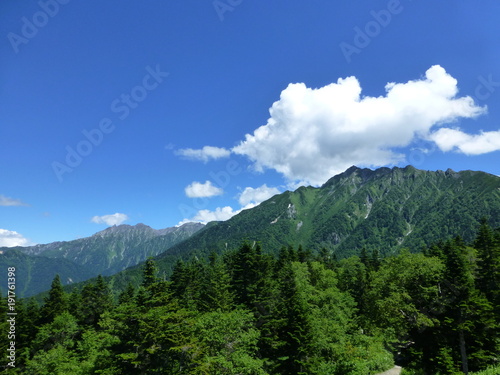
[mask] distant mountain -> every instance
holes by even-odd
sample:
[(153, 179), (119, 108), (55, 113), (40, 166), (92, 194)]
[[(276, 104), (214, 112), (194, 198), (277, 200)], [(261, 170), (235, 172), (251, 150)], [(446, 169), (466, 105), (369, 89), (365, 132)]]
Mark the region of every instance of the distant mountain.
[[(97, 233), (90, 237), (64, 242), (57, 242), (27, 247), (5, 248), (0, 248), (0, 266), (14, 266), (21, 270), (17, 281), (23, 285), (19, 288), (25, 296), (32, 295), (40, 291), (48, 289), (55, 274), (59, 273), (63, 282), (67, 283), (81, 281), (100, 274), (105, 275), (110, 275), (146, 260), (148, 257), (157, 255), (174, 245), (188, 238), (205, 226), (199, 223), (187, 223), (181, 226), (157, 230), (143, 224), (113, 226)], [(4, 282), (0, 282), (1, 287), (5, 290)]]
[[(18, 297), (28, 297), (46, 291), (50, 286), (53, 279), (56, 274), (60, 275), (63, 284), (68, 284), (81, 282), (89, 279), (96, 275), (85, 267), (74, 263), (66, 259), (56, 259), (39, 256), (33, 256), (27, 255), (18, 249), (12, 249), (4, 250), (5, 248), (0, 251), (0, 268), (5, 271), (9, 267), (16, 267), (16, 287), (15, 292)], [(7, 278), (0, 279), (0, 290), (2, 295), (5, 295), (7, 291)]]

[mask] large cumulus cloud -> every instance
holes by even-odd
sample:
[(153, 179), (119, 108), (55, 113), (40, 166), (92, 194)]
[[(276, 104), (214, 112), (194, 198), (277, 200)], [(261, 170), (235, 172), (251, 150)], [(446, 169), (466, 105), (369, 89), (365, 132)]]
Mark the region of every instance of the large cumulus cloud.
[(290, 84), (281, 94), (280, 99), (272, 105), (267, 123), (246, 136), (231, 152), (248, 156), (256, 170), (273, 169), (282, 174), (290, 183), (298, 181), (315, 185), (322, 184), (329, 178), (353, 165), (359, 165), (375, 167), (394, 164), (404, 160), (404, 156), (395, 149), (407, 146), (417, 138), (432, 140), (432, 133), (444, 124), (452, 123), (461, 118), (474, 118), (487, 110), (475, 104), (470, 96), (458, 96), (457, 80), (450, 75), (440, 66), (436, 65), (427, 70), (424, 77), (404, 83), (389, 83), (385, 86), (386, 94), (378, 97), (363, 96), (360, 82), (354, 77), (349, 77), (320, 88), (309, 88), (303, 83)]

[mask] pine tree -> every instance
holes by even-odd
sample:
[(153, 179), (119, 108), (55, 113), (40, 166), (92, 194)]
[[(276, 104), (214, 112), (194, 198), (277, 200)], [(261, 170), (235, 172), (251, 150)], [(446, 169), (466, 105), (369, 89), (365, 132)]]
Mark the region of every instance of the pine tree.
[(370, 261), (371, 267), (374, 271), (377, 271), (380, 267), (381, 264), (380, 253), (378, 249), (374, 249), (372, 252)]
[(146, 289), (150, 288), (152, 285), (158, 281), (157, 277), (158, 269), (156, 265), (156, 263), (152, 258), (148, 258), (144, 266), (143, 273), (143, 281), (141, 285)]
[(277, 318), (275, 321), (278, 331), (277, 353), (275, 353), (275, 357), (281, 357), (277, 367), (280, 374), (306, 374), (306, 363), (312, 341), (311, 332), (311, 327), (309, 319), (309, 307), (299, 286), (299, 282), (294, 267), (297, 263), (292, 263), (285, 266), (281, 273), (280, 280), (280, 289), (281, 301)]
[(104, 312), (110, 310), (113, 304), (110, 291), (103, 277), (99, 275), (94, 283), (87, 284), (83, 289), (81, 293), (81, 305), (80, 312), (78, 315), (84, 325), (90, 325), (96, 328), (98, 327), (97, 323)]
[(53, 321), (55, 317), (64, 312), (67, 311), (68, 307), (67, 295), (64, 291), (59, 275), (57, 274), (52, 281), (51, 288), (49, 292), (49, 296), (45, 298), (45, 303), (42, 309), (42, 323), (49, 323)]
[(174, 266), (170, 279), (171, 283), (169, 287), (172, 293), (173, 297), (174, 297), (180, 300), (183, 299), (185, 292), (189, 282), (188, 279), (188, 274), (186, 265), (182, 259), (178, 259)]
[(367, 267), (369, 267), (370, 263), (369, 256), (368, 258), (368, 253), (366, 247), (361, 248), (360, 257), (361, 263), (362, 263)]
[(235, 294), (235, 299), (236, 303), (240, 304), (261, 315), (266, 315), (266, 300), (269, 295), (269, 290), (271, 283), (270, 279), (274, 266), (275, 266), (271, 257), (262, 254), (262, 250), (260, 245), (251, 246), (245, 242), (234, 255), (230, 261), (230, 265), (232, 280), (232, 284)]
[(304, 250), (302, 245), (299, 245), (297, 252), (297, 257), (299, 262), (305, 263), (306, 262), (310, 262), (312, 259), (312, 253), (310, 249)]
[(448, 241), (445, 245), (443, 250), (445, 257), (446, 272), (445, 273), (448, 288), (447, 292), (448, 298), (448, 315), (445, 320), (448, 324), (451, 330), (455, 332), (458, 336), (458, 342), (460, 353), (462, 367), (462, 371), (467, 375), (469, 370), (467, 348), (466, 338), (465, 332), (468, 321), (466, 306), (473, 294), (473, 283), (472, 272), (470, 263), (467, 259), (467, 254), (465, 245), (463, 241), (460, 237), (456, 237), (453, 241)]
[(135, 293), (135, 289), (131, 283), (129, 282), (126, 289), (122, 292), (120, 294), (118, 298), (118, 303), (121, 304), (125, 304), (134, 302)]
[(496, 339), (498, 332), (493, 313), (493, 306), (475, 287), (473, 275), (473, 250), (466, 247), (461, 238), (457, 237), (452, 241), (448, 241), (443, 248), (443, 252), (446, 258), (446, 279), (444, 283), (445, 315), (443, 327), (443, 335), (452, 339), (448, 343), (452, 348), (458, 346), (462, 371), (466, 374), (471, 370), (477, 370), (486, 363), (492, 363), (498, 351), (498, 344)]
[(213, 253), (210, 258), (210, 264), (206, 273), (206, 277), (201, 288), (205, 291), (201, 295), (203, 311), (217, 311), (228, 312), (233, 308), (234, 302), (234, 294), (231, 289), (231, 277), (224, 262)]
[(499, 302), (500, 284), (500, 245), (495, 238), (494, 233), (488, 224), (486, 219), (482, 219), (478, 234), (474, 243), (474, 246), (478, 253), (478, 265), (476, 281), (478, 289), (487, 297), (490, 302), (495, 303)]

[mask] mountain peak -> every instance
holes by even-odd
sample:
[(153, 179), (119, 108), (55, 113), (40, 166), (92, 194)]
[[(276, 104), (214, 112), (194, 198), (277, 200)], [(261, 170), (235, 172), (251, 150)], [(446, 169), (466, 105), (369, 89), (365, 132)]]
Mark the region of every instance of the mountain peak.
[(380, 168), (374, 171), (368, 168), (361, 168), (356, 166), (352, 166), (345, 171), (329, 179), (326, 183), (321, 186), (323, 187), (328, 186), (344, 180), (358, 177), (364, 182), (371, 178), (373, 176), (381, 171), (387, 172), (391, 170), (388, 168)]
[(101, 237), (111, 235), (122, 234), (132, 232), (150, 232), (152, 233), (156, 231), (152, 228), (142, 223), (139, 223), (135, 225), (122, 224), (120, 225), (114, 225), (94, 234), (93, 236), (99, 236)]

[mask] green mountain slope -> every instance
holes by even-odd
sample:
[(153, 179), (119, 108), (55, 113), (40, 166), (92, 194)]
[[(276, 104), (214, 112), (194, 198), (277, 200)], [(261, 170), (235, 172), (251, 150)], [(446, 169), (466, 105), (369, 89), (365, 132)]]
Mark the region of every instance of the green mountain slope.
[(188, 238), (202, 228), (203, 224), (195, 223), (188, 223), (178, 227), (174, 227), (161, 230), (156, 230), (144, 224), (138, 224), (134, 226), (122, 225), (110, 227), (89, 237), (67, 242), (58, 242), (30, 247), (18, 248), (22, 252), (29, 255), (40, 255), (51, 258), (62, 258), (70, 260), (79, 265), (86, 266), (96, 274), (110, 275), (141, 262), (151, 256), (155, 256), (176, 244)]
[[(97, 233), (93, 236), (72, 241), (52, 243), (27, 247), (5, 248), (0, 248), (0, 266), (9, 267), (15, 266), (18, 270), (18, 279), (22, 284), (19, 290), (22, 296), (30, 296), (48, 289), (54, 276), (59, 273), (64, 284), (82, 281), (98, 275), (111, 275), (146, 260), (148, 257), (157, 255), (174, 245), (190, 237), (205, 226), (198, 223), (188, 223), (181, 226), (158, 230), (153, 229), (143, 224), (114, 226)], [(5, 290), (4, 282), (0, 282), (1, 287)]]
[[(82, 282), (96, 275), (83, 266), (74, 263), (65, 259), (53, 259), (41, 256), (29, 256), (17, 249), (11, 249), (7, 251), (0, 250), (0, 268), (5, 271), (9, 267), (16, 267), (16, 273), (15, 291), (17, 297), (28, 297), (45, 291), (50, 288), (51, 283), (55, 275), (59, 274), (63, 283), (68, 284)], [(7, 277), (0, 279), (0, 290), (4, 296), (7, 290)]]
[(332, 178), (320, 188), (302, 187), (293, 192), (287, 192), (275, 196), (252, 209), (244, 211), (226, 222), (220, 222), (170, 249), (158, 258), (182, 255), (197, 250), (202, 253), (213, 250), (219, 251), (237, 246), (244, 238), (250, 241), (259, 241), (268, 251), (278, 251), (281, 246), (289, 244), (300, 245), (312, 249), (329, 248), (341, 258), (356, 253), (363, 247), (377, 249), (383, 254), (392, 253), (404, 246), (416, 250), (442, 238), (460, 235), (466, 240), (472, 239), (481, 217), (488, 217), (494, 227), (500, 225), (500, 178), (483, 172), (466, 171), (456, 172), (451, 170), (434, 172), (419, 170), (409, 166), (405, 168), (382, 168), (374, 170), (352, 167), (345, 172)]

